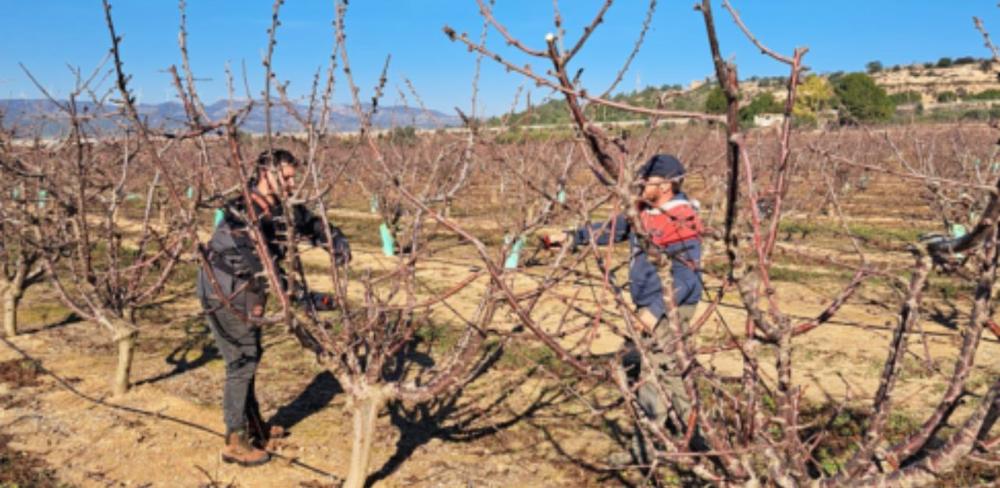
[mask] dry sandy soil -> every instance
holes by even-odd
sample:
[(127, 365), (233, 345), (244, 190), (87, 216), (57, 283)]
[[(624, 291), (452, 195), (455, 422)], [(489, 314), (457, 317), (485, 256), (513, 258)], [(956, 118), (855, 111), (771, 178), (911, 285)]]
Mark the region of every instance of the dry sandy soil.
[[(42, 367), (34, 385), (0, 384), (0, 432), (12, 434), (11, 448), (40, 455), (65, 483), (82, 486), (226, 486), (337, 486), (349, 461), (351, 418), (345, 407), (346, 397), (331, 374), (318, 367), (312, 356), (277, 329), (266, 332), (264, 361), (258, 374), (257, 391), (265, 414), (290, 427), (292, 434), (276, 451), (277, 459), (263, 467), (244, 469), (221, 463), (217, 454), (222, 444), (221, 403), (223, 364), (204, 325), (193, 315), (193, 300), (169, 303), (147, 319), (160, 325), (142, 329), (133, 376), (137, 386), (123, 398), (108, 398), (108, 383), (115, 359), (107, 333), (94, 324), (72, 321), (51, 296), (31, 295), (24, 304), (21, 319), (25, 333), (0, 346), (0, 362), (5, 368), (32, 367), (25, 354)], [(593, 486), (610, 476), (578, 460), (601, 457), (613, 444), (583, 424), (593, 423), (543, 371), (525, 374), (522, 368), (503, 363), (461, 393), (426, 406), (397, 405), (382, 413), (372, 467), (379, 486)], [(357, 249), (356, 262), (360, 265), (373, 257), (371, 250)]]
[[(45, 291), (34, 290), (21, 307), (24, 334), (0, 345), (0, 433), (11, 436), (9, 447), (43, 459), (62, 483), (81, 486), (336, 486), (347, 471), (351, 422), (338, 382), (281, 330), (268, 330), (257, 389), (264, 413), (289, 427), (292, 434), (276, 451), (276, 460), (263, 467), (243, 469), (220, 463), (223, 364), (191, 298), (168, 299), (157, 309), (145, 312), (133, 377), (137, 386), (123, 398), (107, 397), (115, 357), (107, 333), (91, 323), (72, 321)], [(629, 477), (604, 470), (599, 461), (620, 446), (622, 430), (629, 430), (612, 406), (617, 399), (607, 391), (556, 379), (551, 357), (528, 345), (512, 351), (464, 391), (424, 406), (396, 405), (381, 413), (372, 468), (376, 486), (594, 486), (625, 483)], [(795, 382), (804, 386), (808, 402), (847, 402), (861, 407), (874, 395), (899, 303), (882, 283), (867, 284), (831, 322), (796, 340)], [(949, 374), (970, 304), (933, 291), (945, 285), (934, 281), (920, 329), (926, 334), (913, 336), (899, 392), (901, 421), (920, 418), (945, 390), (942, 378)], [(790, 256), (781, 265), (798, 274), (778, 283), (777, 291), (788, 314), (805, 319), (817, 315), (847, 279), (833, 271), (798, 265)], [(740, 332), (745, 318), (730, 296), (700, 332), (698, 343), (705, 345)], [(988, 334), (978, 354), (976, 369), (970, 383), (974, 391), (984, 389), (985, 380), (1000, 374), (1000, 342)], [(469, 274), (472, 258), (434, 260), (421, 273), (428, 284), (442, 286)], [(837, 256), (844, 250), (821, 236), (807, 242), (792, 236), (782, 244), (801, 253)], [(701, 356), (702, 363), (724, 374), (738, 374), (740, 364), (734, 351)], [(355, 246), (355, 268), (384, 268), (388, 264), (373, 247)], [(619, 339), (600, 329), (592, 348), (596, 353), (616, 350)], [(478, 284), (450, 300), (460, 312), (473, 307)], [(557, 327), (560, 307), (556, 301), (539, 305), (547, 327)], [(33, 381), (20, 381), (1, 374), (11, 368), (28, 368)], [(906, 263), (906, 254), (876, 256), (887, 262)], [(529, 286), (530, 276), (520, 276), (517, 286)], [(900, 226), (934, 225), (911, 220)], [(313, 253), (306, 261), (319, 262)]]

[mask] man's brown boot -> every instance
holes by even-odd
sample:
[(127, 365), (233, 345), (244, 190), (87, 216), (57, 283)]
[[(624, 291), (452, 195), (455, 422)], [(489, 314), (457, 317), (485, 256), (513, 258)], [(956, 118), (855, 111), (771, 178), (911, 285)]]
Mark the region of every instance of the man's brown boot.
[(245, 431), (241, 430), (237, 430), (228, 434), (226, 445), (222, 451), (221, 456), (223, 462), (230, 463), (234, 463), (246, 467), (262, 465), (269, 461), (270, 456), (266, 451), (254, 447), (250, 442)]

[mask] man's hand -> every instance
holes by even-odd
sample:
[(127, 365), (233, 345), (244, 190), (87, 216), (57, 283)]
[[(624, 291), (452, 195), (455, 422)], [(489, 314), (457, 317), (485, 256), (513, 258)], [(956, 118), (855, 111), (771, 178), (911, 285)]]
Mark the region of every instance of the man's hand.
[(334, 237), (334, 253), (335, 265), (342, 266), (351, 261), (352, 257), (350, 246), (346, 237), (341, 234)]
[(563, 247), (569, 240), (569, 234), (562, 232), (558, 233), (541, 235), (543, 236), (540, 237), (542, 245), (545, 249), (551, 249)]

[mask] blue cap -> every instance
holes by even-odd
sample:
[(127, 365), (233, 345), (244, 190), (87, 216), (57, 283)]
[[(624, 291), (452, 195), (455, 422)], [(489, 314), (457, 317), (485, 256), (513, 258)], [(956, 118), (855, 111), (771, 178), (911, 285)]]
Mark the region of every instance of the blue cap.
[(646, 179), (655, 176), (661, 177), (667, 179), (676, 179), (685, 176), (685, 170), (682, 163), (675, 156), (668, 154), (658, 154), (651, 158), (639, 168), (636, 177)]

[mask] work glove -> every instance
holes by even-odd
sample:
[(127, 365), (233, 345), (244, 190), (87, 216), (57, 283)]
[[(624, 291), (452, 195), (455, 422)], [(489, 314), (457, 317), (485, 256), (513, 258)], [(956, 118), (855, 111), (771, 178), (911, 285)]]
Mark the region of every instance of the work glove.
[(310, 292), (308, 295), (308, 299), (316, 311), (331, 311), (337, 308), (333, 295), (321, 292)]
[(336, 309), (336, 303), (333, 296), (328, 293), (313, 291), (307, 292), (300, 287), (296, 286), (295, 291), (291, 296), (292, 300), (300, 306), (308, 307), (310, 306), (317, 311), (330, 311)]

